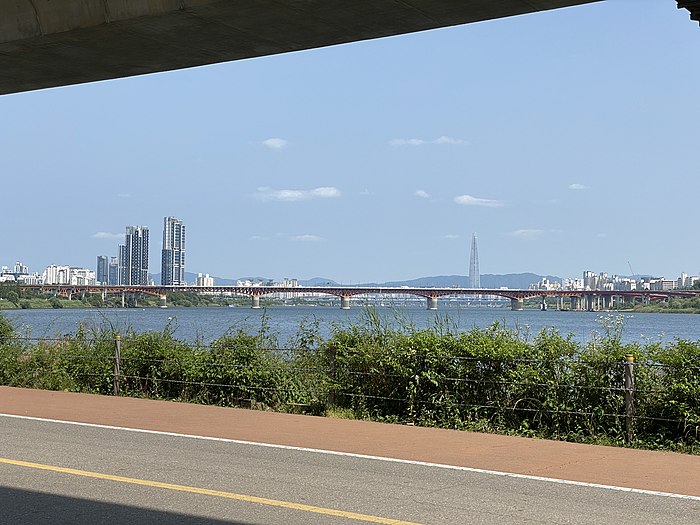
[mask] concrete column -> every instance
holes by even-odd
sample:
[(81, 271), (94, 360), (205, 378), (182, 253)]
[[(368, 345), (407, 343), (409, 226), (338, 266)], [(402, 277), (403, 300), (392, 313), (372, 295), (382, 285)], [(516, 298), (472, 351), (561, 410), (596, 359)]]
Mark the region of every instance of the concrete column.
[(518, 311), (523, 310), (524, 306), (524, 300), (522, 299), (511, 299), (511, 310), (516, 311)]
[(437, 310), (438, 308), (438, 301), (437, 297), (428, 297), (426, 298), (427, 306), (427, 310)]
[(161, 294), (159, 297), (159, 306), (162, 308), (167, 308), (167, 298), (166, 294)]
[(126, 292), (122, 291), (121, 296), (121, 307), (124, 308), (125, 308), (125, 293)]
[(350, 308), (350, 296), (341, 296), (341, 309), (345, 310), (349, 310)]
[(596, 297), (592, 294), (588, 294), (585, 296), (586, 300), (586, 310), (589, 311), (595, 311), (595, 301)]
[(260, 307), (260, 296), (258, 295), (252, 295), (251, 298), (251, 308), (254, 309), (259, 309)]

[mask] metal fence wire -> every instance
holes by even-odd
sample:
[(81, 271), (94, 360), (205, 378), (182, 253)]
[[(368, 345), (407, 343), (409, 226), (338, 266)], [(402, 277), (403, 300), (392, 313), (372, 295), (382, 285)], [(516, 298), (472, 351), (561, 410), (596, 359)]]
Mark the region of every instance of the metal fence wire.
[(664, 435), (669, 439), (696, 442), (700, 439), (700, 367), (636, 361), (630, 353), (621, 360), (586, 361), (572, 357), (557, 359), (487, 359), (463, 355), (449, 356), (419, 350), (401, 359), (328, 346), (321, 348), (267, 348), (254, 342), (243, 346), (219, 341), (209, 345), (177, 343), (177, 348), (155, 340), (132, 338), (123, 339), (117, 334), (113, 337), (17, 338), (0, 357), (0, 383), (55, 388), (116, 395), (130, 395), (228, 405), (259, 405), (281, 410), (294, 409), (318, 414), (331, 409), (348, 409), (358, 416), (392, 421), (462, 428), (479, 420), (497, 429), (548, 429), (549, 433), (606, 432), (631, 443), (639, 435)]

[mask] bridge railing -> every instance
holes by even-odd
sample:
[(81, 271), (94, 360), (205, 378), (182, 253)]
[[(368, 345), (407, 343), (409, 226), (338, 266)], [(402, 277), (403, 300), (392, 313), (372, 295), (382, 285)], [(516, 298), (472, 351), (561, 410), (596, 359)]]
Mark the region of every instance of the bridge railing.
[(229, 406), (240, 406), (316, 414), (333, 414), (391, 422), (462, 429), (479, 429), (578, 440), (616, 443), (641, 441), (684, 447), (697, 446), (700, 441), (700, 351), (697, 344), (677, 342), (676, 357), (661, 363), (646, 357), (635, 362), (634, 355), (594, 349), (578, 353), (562, 346), (559, 357), (541, 357), (536, 348), (530, 348), (537, 357), (527, 358), (524, 353), (507, 357), (496, 351), (478, 355), (467, 345), (432, 350), (413, 341), (366, 346), (338, 340), (286, 348), (268, 347), (259, 337), (240, 334), (205, 344), (191, 344), (165, 337), (158, 332), (121, 337), (112, 333), (94, 337), (77, 335), (63, 338), (13, 338), (0, 345), (0, 384), (165, 399)]

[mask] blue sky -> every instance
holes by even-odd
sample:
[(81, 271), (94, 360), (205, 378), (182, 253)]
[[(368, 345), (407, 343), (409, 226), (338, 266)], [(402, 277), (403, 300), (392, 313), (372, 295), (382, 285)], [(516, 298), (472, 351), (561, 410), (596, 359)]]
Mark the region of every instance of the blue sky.
[(0, 265), (20, 260), (37, 272), (50, 263), (94, 267), (97, 254), (115, 255), (124, 226), (142, 224), (151, 227), (151, 270), (158, 273), (163, 216), (175, 215), (187, 224), (187, 270), (225, 277), (326, 277), (345, 283), (406, 279), (429, 275), (468, 274), (471, 233), (478, 232), (481, 273), (537, 273), (579, 277), (584, 269), (629, 275), (628, 261), (636, 273), (675, 278), (681, 272), (700, 274), (700, 243), (696, 242), (700, 130), (700, 27), (672, 0), (610, 0), (597, 4), (341, 46), (126, 79), (0, 97), (0, 171), (3, 177)]

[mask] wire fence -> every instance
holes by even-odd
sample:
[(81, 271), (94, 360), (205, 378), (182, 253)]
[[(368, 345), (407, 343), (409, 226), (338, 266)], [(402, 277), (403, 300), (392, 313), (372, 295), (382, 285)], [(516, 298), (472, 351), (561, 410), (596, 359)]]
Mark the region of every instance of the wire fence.
[(527, 431), (547, 435), (602, 435), (630, 443), (637, 439), (673, 441), (694, 444), (700, 441), (700, 367), (690, 363), (670, 364), (649, 360), (637, 361), (629, 354), (613, 360), (607, 355), (592, 356), (568, 355), (555, 358), (472, 356), (458, 348), (447, 354), (410, 346), (402, 349), (329, 344), (296, 348), (267, 348), (256, 339), (218, 341), (208, 345), (178, 343), (153, 337), (102, 337), (15, 338), (0, 347), (0, 383), (4, 384), (229, 405), (255, 406), (320, 414), (333, 410), (344, 410), (357, 417), (453, 428), (481, 428), (510, 431)]

